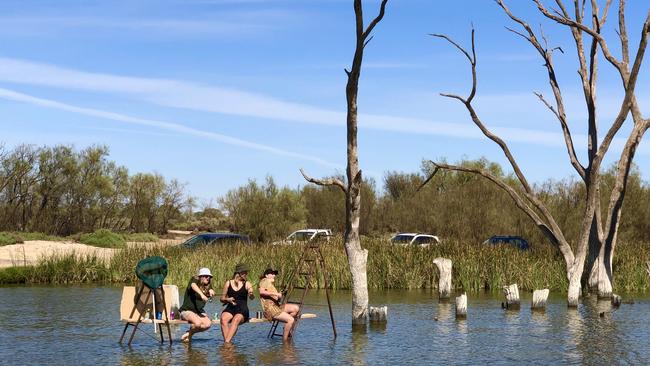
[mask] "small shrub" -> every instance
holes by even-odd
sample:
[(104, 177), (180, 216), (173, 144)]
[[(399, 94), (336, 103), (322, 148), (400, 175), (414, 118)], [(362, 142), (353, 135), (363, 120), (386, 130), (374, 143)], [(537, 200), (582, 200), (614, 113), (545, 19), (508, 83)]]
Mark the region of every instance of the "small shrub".
[(79, 241), (81, 243), (99, 247), (110, 248), (123, 248), (126, 242), (123, 236), (106, 229), (99, 229), (93, 233), (81, 235)]
[(49, 241), (65, 241), (66, 238), (54, 235), (51, 235), (39, 232), (12, 232), (12, 234), (16, 236), (21, 238), (26, 241), (40, 240)]
[(130, 234), (125, 234), (124, 236), (126, 241), (131, 242), (156, 242), (160, 239), (155, 235), (151, 233), (132, 233)]
[(0, 232), (0, 246), (9, 245), (20, 243), (24, 242), (22, 238), (22, 237), (10, 232)]

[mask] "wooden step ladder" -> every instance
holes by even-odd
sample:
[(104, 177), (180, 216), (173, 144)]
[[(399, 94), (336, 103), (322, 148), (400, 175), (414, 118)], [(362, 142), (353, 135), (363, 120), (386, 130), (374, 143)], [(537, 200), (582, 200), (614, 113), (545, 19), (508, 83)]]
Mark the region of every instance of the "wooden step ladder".
[[(330, 286), (324, 258), (319, 243), (305, 242), (303, 252), (298, 262), (286, 283), (285, 289), (282, 291), (283, 295), (281, 305), (288, 304), (297, 304), (299, 309), (291, 332), (292, 337), (299, 323), (300, 317), (303, 311), (304, 301), (308, 292), (313, 285), (312, 279), (319, 281), (319, 272), (323, 279), (334, 339), (337, 335), (331, 304), (330, 295)], [(268, 333), (267, 337), (282, 336), (282, 333), (276, 333), (279, 324), (279, 320), (274, 320)], [(319, 286), (317, 281), (316, 289)]]

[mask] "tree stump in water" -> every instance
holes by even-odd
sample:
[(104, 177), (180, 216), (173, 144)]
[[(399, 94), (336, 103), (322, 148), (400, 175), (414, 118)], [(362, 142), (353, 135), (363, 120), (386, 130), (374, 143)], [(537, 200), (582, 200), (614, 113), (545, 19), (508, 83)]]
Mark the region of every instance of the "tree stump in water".
[(614, 307), (618, 308), (621, 304), (621, 300), (622, 300), (620, 296), (615, 294), (612, 294), (611, 301), (611, 305)]
[(462, 319), (466, 318), (467, 314), (467, 297), (465, 293), (463, 293), (463, 294), (457, 297), (456, 297), (455, 301), (456, 305), (456, 318), (458, 319)]
[(506, 297), (506, 300), (504, 308), (507, 309), (516, 310), (520, 309), (520, 302), (518, 288), (517, 283), (512, 285), (503, 287), (503, 291)]
[(549, 293), (549, 289), (544, 289), (542, 290), (535, 290), (533, 293), (533, 298), (531, 306), (532, 311), (533, 310), (545, 310), (547, 300)]
[(434, 263), (438, 269), (439, 273), (439, 283), (438, 287), (439, 295), (439, 300), (448, 299), (450, 298), (452, 286), (452, 260), (440, 257), (433, 260), (433, 264)]
[(387, 306), (382, 306), (384, 307), (370, 307), (369, 312), (369, 317), (371, 322), (387, 322)]

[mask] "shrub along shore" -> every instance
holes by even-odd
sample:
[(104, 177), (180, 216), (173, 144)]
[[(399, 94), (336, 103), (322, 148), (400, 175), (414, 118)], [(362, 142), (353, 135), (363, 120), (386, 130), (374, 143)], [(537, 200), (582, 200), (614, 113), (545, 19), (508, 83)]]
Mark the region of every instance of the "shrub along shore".
[[(500, 291), (501, 286), (517, 283), (522, 291), (547, 288), (554, 292), (566, 292), (567, 284), (563, 261), (556, 250), (547, 245), (535, 246), (530, 250), (523, 251), (507, 246), (493, 246), (449, 241), (427, 248), (395, 246), (378, 239), (364, 239), (361, 244), (369, 250), (368, 261), (368, 286), (372, 289), (431, 289), (437, 287), (438, 273), (432, 262), (435, 257), (444, 257), (453, 260), (453, 286), (458, 290), (471, 291)], [(58, 254), (44, 259), (35, 266), (0, 268), (0, 284), (51, 284), (100, 283), (130, 284), (135, 282), (134, 268), (139, 260), (148, 256), (160, 255), (169, 261), (169, 272), (166, 282), (183, 287), (199, 267), (209, 267), (212, 271), (217, 289), (231, 275), (236, 263), (245, 262), (252, 268), (248, 278), (256, 284), (258, 276), (268, 264), (274, 264), (281, 272), (279, 283), (292, 271), (302, 252), (302, 247), (297, 245), (238, 244), (211, 246), (190, 250), (176, 246), (167, 247), (141, 245), (122, 249), (107, 261), (92, 255)], [(645, 269), (645, 262), (650, 256), (649, 246), (620, 242), (614, 262), (614, 290), (620, 292), (644, 291), (648, 289), (648, 275)], [(333, 289), (350, 289), (351, 281), (344, 249), (340, 240), (334, 240), (321, 246)], [(320, 288), (324, 286), (322, 278), (311, 284)]]

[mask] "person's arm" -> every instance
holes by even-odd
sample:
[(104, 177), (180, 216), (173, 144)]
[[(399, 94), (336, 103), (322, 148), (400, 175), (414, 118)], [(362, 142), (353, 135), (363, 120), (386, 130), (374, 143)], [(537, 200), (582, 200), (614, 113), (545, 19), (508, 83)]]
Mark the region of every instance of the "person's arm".
[(282, 296), (281, 293), (270, 291), (264, 287), (260, 287), (259, 290), (260, 295), (261, 297), (270, 298), (274, 300), (278, 301), (280, 300)]
[(191, 285), (192, 290), (194, 290), (200, 297), (203, 301), (208, 301), (208, 297), (202, 292), (198, 285), (194, 282), (192, 282)]
[(220, 296), (220, 301), (223, 303), (231, 303), (232, 305), (236, 305), (235, 299), (232, 297), (227, 297), (227, 293), (229, 284), (229, 281), (226, 281), (226, 282), (224, 285), (221, 297)]
[(253, 300), (255, 298), (252, 285), (251, 283), (247, 281), (245, 284), (248, 292), (248, 296), (250, 300)]
[(215, 292), (211, 287), (208, 292), (210, 297), (214, 297), (216, 293)]

